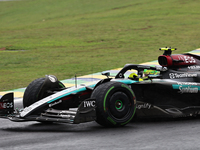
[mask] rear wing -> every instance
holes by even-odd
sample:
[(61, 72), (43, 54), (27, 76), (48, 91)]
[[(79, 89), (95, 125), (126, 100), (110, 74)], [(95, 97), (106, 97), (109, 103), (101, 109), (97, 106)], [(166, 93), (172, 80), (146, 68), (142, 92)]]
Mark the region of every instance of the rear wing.
[(14, 109), (14, 94), (12, 93), (8, 93), (4, 95), (3, 95), (0, 100), (0, 117), (8, 117), (6, 116), (10, 114), (13, 113)]

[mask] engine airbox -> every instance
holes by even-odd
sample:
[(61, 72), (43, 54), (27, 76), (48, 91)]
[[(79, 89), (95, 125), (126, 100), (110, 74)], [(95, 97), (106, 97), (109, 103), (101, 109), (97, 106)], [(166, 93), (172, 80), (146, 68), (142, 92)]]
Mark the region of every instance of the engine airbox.
[(181, 66), (188, 66), (197, 64), (197, 61), (199, 60), (195, 59), (192, 55), (162, 55), (158, 57), (158, 61), (161, 66), (166, 67)]

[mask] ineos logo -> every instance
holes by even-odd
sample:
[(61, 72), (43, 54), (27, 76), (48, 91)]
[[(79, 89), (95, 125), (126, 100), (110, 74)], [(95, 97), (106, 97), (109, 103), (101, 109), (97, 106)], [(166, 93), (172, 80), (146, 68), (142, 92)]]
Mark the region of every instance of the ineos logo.
[(14, 107), (12, 106), (14, 106), (12, 102), (7, 102), (3, 103), (0, 103), (0, 109), (9, 109)]

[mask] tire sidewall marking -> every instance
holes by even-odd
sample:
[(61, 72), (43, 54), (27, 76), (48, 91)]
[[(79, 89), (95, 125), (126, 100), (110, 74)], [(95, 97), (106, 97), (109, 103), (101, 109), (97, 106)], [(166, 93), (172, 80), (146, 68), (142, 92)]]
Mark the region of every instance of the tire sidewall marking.
[(136, 106), (135, 106), (133, 114), (130, 119), (126, 122), (125, 123), (121, 123), (121, 125), (124, 125), (131, 121), (135, 114), (136, 110)]
[(112, 118), (108, 116), (107, 119), (109, 121), (113, 124), (116, 125), (117, 124)]
[(113, 88), (115, 88), (115, 86), (112, 86), (107, 92), (104, 98), (104, 105), (103, 103), (104, 107), (103, 105), (104, 108), (105, 113), (107, 111), (106, 108), (106, 99), (108, 95)]
[(134, 98), (135, 96), (132, 90), (125, 85), (123, 83), (121, 86), (127, 88), (132, 94)]

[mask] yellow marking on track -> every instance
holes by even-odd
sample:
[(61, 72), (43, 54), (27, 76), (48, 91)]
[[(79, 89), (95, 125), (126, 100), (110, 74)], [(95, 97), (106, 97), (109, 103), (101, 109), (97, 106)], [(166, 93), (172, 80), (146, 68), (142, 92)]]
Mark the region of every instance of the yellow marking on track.
[(84, 75), (86, 76), (81, 76), (77, 78), (91, 78), (104, 79), (107, 77), (103, 75)]
[(159, 65), (159, 63), (157, 62), (147, 62), (145, 63), (140, 64), (142, 65)]
[[(22, 98), (24, 94), (24, 92), (13, 92), (14, 93), (14, 97)], [(4, 92), (0, 92), (0, 96), (1, 94), (2, 96), (8, 93), (10, 93), (13, 91), (8, 91)]]
[(190, 54), (194, 54), (199, 55), (200, 54), (200, 50), (199, 52), (193, 52)]
[(119, 71), (123, 68), (118, 68), (114, 69), (111, 70), (119, 70)]
[(18, 97), (22, 98), (24, 94), (24, 92), (14, 92), (14, 97)]
[(75, 84), (66, 83), (62, 83), (66, 86), (64, 87), (71, 87), (75, 85)]
[(10, 92), (0, 92), (0, 95), (4, 95)]

